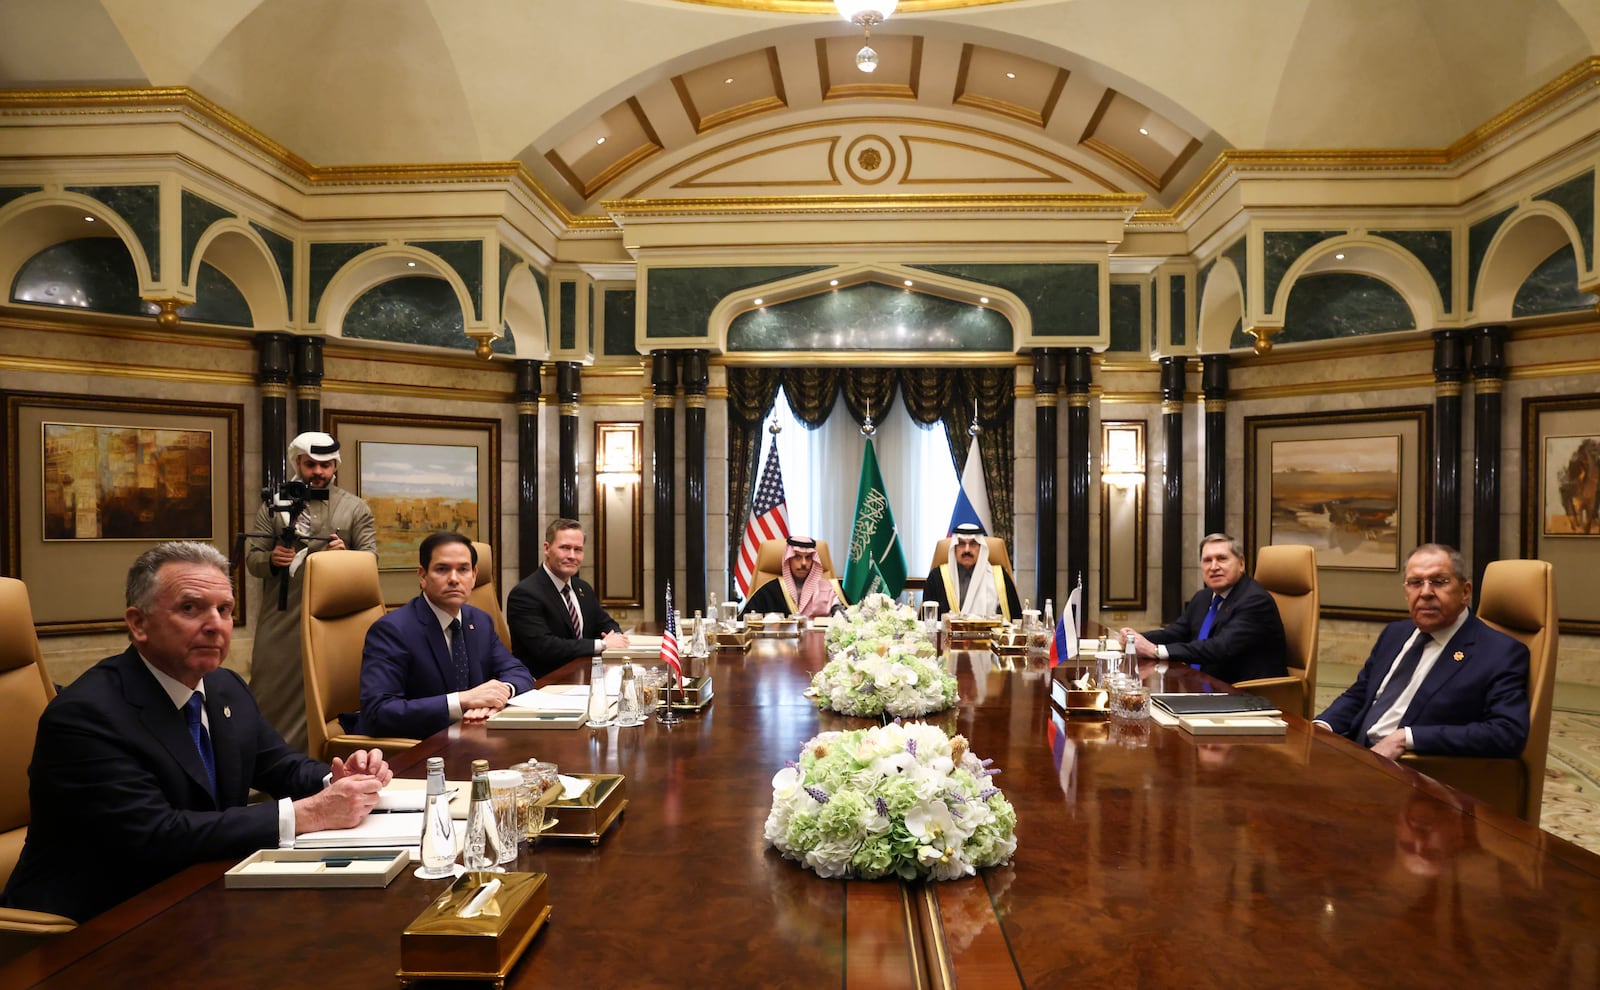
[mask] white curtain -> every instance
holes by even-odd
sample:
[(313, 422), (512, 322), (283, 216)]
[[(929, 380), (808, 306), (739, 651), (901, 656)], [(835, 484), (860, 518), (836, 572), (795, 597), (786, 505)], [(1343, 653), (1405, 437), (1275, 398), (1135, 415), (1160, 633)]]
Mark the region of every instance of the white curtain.
[[(841, 580), (847, 559), (865, 443), (841, 396), (823, 427), (811, 431), (794, 418), (781, 388), (773, 412), (782, 429), (776, 440), (784, 478), (791, 532), (827, 541)], [(951, 461), (943, 424), (921, 427), (896, 402), (885, 420), (879, 423), (874, 445), (905, 556), (908, 578), (923, 578), (927, 574), (935, 543), (945, 536), (960, 482)], [(765, 463), (765, 447), (757, 464)]]

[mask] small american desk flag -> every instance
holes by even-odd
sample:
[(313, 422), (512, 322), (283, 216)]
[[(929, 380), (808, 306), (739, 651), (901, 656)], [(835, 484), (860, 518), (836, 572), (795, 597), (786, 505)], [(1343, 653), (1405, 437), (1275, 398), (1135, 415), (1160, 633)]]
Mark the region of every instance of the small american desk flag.
[(677, 679), (678, 687), (682, 687), (683, 683), (676, 615), (673, 608), (673, 599), (670, 581), (666, 586), (665, 599), (665, 607), (666, 623), (661, 642), (660, 659), (671, 667)]
[(749, 518), (744, 533), (736, 566), (736, 581), (741, 597), (748, 597), (750, 585), (754, 575), (760, 546), (764, 541), (772, 539), (786, 539), (790, 534), (786, 501), (777, 449), (775, 442), (769, 446), (769, 452), (753, 497)]

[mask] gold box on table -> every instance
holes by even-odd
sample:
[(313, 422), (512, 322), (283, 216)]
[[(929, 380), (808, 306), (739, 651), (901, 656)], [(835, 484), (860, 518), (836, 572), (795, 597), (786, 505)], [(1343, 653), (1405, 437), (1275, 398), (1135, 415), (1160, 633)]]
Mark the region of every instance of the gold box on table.
[(625, 777), (619, 774), (593, 774), (573, 773), (566, 776), (593, 781), (591, 785), (578, 798), (557, 800), (546, 809), (547, 820), (553, 818), (557, 821), (542, 833), (542, 839), (571, 838), (588, 840), (591, 845), (597, 845), (610, 826), (626, 808)]
[[(489, 980), (499, 987), (550, 914), (547, 874), (509, 872), (502, 874), (472, 871), (463, 875), (407, 925), (402, 934), (401, 969), (396, 973), (402, 987), (422, 979), (458, 979)], [(465, 918), (458, 916), (483, 887), (497, 879), (501, 885), (476, 917)]]
[(1077, 716), (1108, 717), (1108, 692), (1102, 688), (1080, 688), (1077, 681), (1093, 669), (1063, 664), (1051, 670), (1051, 702), (1058, 709), (1067, 714)]
[(966, 616), (946, 613), (943, 622), (944, 641), (947, 649), (980, 649), (987, 648), (1003, 628), (1003, 620), (996, 616)]
[(750, 615), (746, 617), (746, 630), (754, 637), (766, 638), (770, 637), (797, 638), (801, 632), (799, 619), (794, 616), (773, 614), (765, 616)]

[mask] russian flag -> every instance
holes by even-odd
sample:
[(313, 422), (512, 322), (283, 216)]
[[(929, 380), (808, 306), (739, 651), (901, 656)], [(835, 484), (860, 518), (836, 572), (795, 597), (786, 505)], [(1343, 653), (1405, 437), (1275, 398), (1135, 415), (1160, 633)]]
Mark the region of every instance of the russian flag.
[(1049, 647), (1049, 666), (1054, 667), (1067, 660), (1075, 658), (1078, 652), (1078, 634), (1079, 630), (1078, 613), (1080, 607), (1081, 585), (1072, 591), (1060, 613)]
[(983, 477), (981, 455), (975, 437), (969, 447), (969, 451), (961, 477), (955, 504), (947, 532), (954, 532), (956, 526), (965, 523), (972, 523), (981, 526), (985, 534), (994, 535), (989, 499)]

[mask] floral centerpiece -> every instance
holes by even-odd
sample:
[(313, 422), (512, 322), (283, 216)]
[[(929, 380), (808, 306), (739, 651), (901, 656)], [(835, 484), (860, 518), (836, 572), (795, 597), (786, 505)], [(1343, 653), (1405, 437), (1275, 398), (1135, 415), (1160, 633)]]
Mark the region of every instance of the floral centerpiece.
[(970, 752), (963, 736), (948, 737), (942, 730), (924, 723), (895, 723), (858, 730), (823, 733), (803, 745), (799, 761), (778, 772), (773, 781), (773, 804), (765, 825), (765, 838), (786, 857), (797, 861), (824, 877), (956, 879), (1008, 861), (1016, 848), (1014, 808), (989, 778), (999, 772)]
[(886, 595), (872, 593), (846, 611), (845, 619), (831, 624), (824, 643), (830, 660), (813, 678), (811, 692), (820, 707), (853, 716), (918, 716), (947, 709), (957, 701), (956, 679), (945, 671), (913, 608), (899, 605)]

